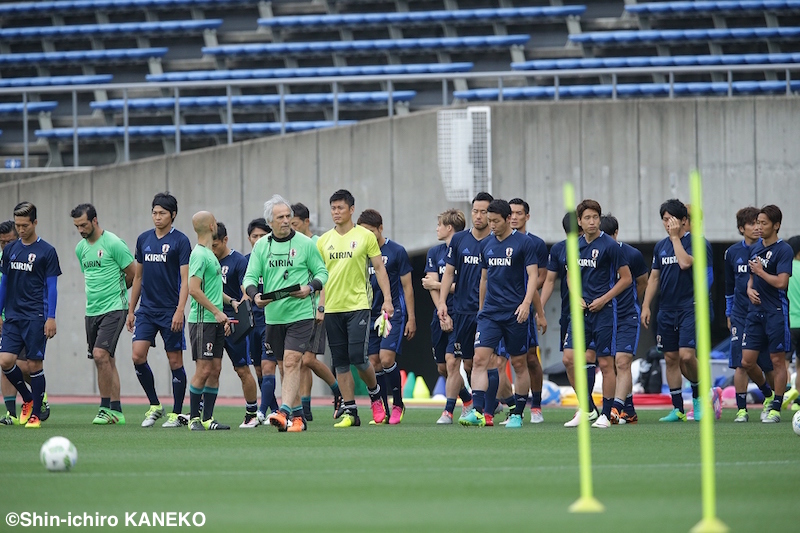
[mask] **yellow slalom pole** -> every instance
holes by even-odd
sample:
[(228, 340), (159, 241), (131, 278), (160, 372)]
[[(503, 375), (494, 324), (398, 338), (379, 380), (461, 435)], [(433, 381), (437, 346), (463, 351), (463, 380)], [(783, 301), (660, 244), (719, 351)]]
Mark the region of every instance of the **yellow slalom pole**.
[(570, 223), (570, 230), (567, 237), (567, 271), (569, 283), (572, 342), (574, 354), (575, 383), (581, 418), (578, 428), (579, 467), (580, 471), (580, 498), (569, 507), (569, 511), (575, 513), (593, 513), (602, 512), (606, 509), (593, 495), (593, 488), (591, 462), (590, 431), (588, 416), (588, 388), (586, 372), (584, 317), (580, 301), (582, 292), (580, 270), (578, 263), (578, 242), (574, 187), (571, 183), (565, 183), (564, 188), (564, 201), (567, 212), (571, 214)]
[(713, 411), (710, 399), (711, 378), (710, 373), (710, 331), (709, 290), (707, 276), (706, 244), (704, 237), (704, 215), (702, 195), (702, 182), (699, 172), (693, 171), (690, 176), (691, 198), (692, 211), (691, 216), (691, 233), (693, 256), (693, 275), (695, 304), (698, 369), (698, 378), (702, 417), (700, 421), (702, 507), (703, 519), (692, 528), (691, 533), (724, 533), (729, 531), (728, 527), (716, 517), (715, 471), (714, 430)]

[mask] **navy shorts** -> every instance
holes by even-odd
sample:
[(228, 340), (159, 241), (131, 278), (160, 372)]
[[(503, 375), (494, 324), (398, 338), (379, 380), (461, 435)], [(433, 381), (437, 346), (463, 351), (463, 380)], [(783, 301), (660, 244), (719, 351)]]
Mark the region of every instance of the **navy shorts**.
[(444, 364), (446, 361), (445, 355), (448, 347), (450, 334), (449, 332), (444, 332), (440, 329), (437, 318), (436, 326), (431, 325), (431, 335), (432, 353), (434, 360), (437, 364)]
[(33, 320), (21, 320), (9, 319), (4, 322), (2, 330), (2, 336), (0, 339), (0, 352), (13, 354), (18, 356), (24, 353), (27, 360), (43, 361), (45, 357), (45, 351), (47, 339), (44, 333), (44, 327), (46, 320), (42, 318)]
[[(594, 351), (597, 356), (614, 356), (616, 352), (615, 339), (616, 341), (616, 331), (613, 307), (608, 306), (596, 313), (584, 312), (584, 326), (586, 350)], [(567, 332), (564, 343), (564, 349), (573, 349), (572, 322), (567, 327)]]
[[(247, 342), (247, 348), (250, 360), (254, 366), (260, 366), (261, 362), (264, 357), (264, 337), (266, 328), (265, 324), (256, 324), (254, 328), (249, 332), (246, 338)], [(274, 353), (272, 359), (274, 362)]]
[(506, 316), (487, 315), (481, 312), (477, 319), (477, 327), (474, 344), (475, 348), (490, 348), (494, 351), (498, 351), (501, 340), (505, 342), (503, 352), (511, 356), (515, 356), (527, 354), (528, 348), (528, 321), (520, 324), (513, 312)]
[(171, 328), (173, 313), (145, 313), (140, 310), (135, 313), (135, 324), (132, 341), (148, 341), (152, 347), (156, 346), (155, 342), (156, 336), (160, 333), (164, 343), (165, 351), (170, 352), (186, 350), (186, 344), (183, 327), (180, 332), (173, 332)]
[(531, 307), (531, 313), (529, 317), (528, 326), (528, 341), (529, 349), (534, 348), (539, 346), (538, 340), (538, 336), (537, 325), (535, 318), (535, 311)]
[(225, 350), (229, 357), (234, 367), (235, 368), (251, 365), (251, 360), (249, 356), (248, 345), (246, 337), (239, 342), (235, 344), (230, 341), (226, 336), (224, 344)]
[(368, 349), (368, 355), (374, 355), (378, 354), (380, 350), (387, 350), (392, 351), (399, 355), (402, 353), (402, 341), (406, 319), (404, 313), (396, 312), (390, 319), (390, 323), (392, 328), (388, 336), (384, 338), (378, 336), (377, 331), (373, 326), (379, 316), (370, 316), (370, 329)]
[(778, 310), (773, 311), (762, 310), (748, 312), (741, 344), (743, 350), (754, 350), (759, 351), (768, 350), (769, 354), (791, 351), (791, 336), (788, 324), (788, 315)]
[[(731, 351), (729, 361), (729, 368), (740, 368), (742, 361), (742, 336), (745, 327), (746, 319), (731, 317)], [(768, 350), (760, 350), (757, 360), (757, 364), (764, 372), (768, 372), (774, 369)]]
[(477, 320), (475, 315), (467, 314), (453, 314), (451, 316), (453, 323), (453, 331), (449, 336), (446, 353), (453, 353), (456, 357), (469, 360), (473, 359), (474, 353), (474, 346), (477, 324)]
[(659, 310), (657, 317), (658, 326), (656, 339), (658, 349), (663, 352), (676, 352), (681, 348), (687, 348), (696, 349), (695, 318), (695, 311), (693, 306), (686, 309), (677, 309)]
[(640, 318), (638, 313), (630, 316), (617, 319), (616, 340), (616, 349), (615, 353), (620, 353), (635, 354), (637, 351), (640, 332)]
[(565, 342), (567, 333), (571, 318), (569, 314), (562, 314), (559, 319), (560, 331), (560, 337), (559, 350), (563, 352)]

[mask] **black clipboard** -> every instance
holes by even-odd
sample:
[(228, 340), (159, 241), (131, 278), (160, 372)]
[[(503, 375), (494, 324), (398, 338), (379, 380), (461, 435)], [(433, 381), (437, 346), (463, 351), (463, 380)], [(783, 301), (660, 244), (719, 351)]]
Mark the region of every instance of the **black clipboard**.
[(254, 327), (254, 319), (252, 311), (252, 303), (248, 300), (239, 303), (238, 310), (234, 312), (231, 318), (231, 335), (227, 338), (234, 344), (240, 343)]
[(294, 285), (263, 294), (261, 299), (278, 300), (288, 297), (292, 293), (300, 290), (302, 286), (298, 284), (294, 284)]

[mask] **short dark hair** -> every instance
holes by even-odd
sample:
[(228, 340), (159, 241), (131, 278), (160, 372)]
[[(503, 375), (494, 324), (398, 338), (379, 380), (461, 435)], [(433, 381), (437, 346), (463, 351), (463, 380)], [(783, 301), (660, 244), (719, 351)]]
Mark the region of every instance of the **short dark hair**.
[(258, 218), (254, 219), (248, 224), (247, 230), (247, 234), (249, 237), (256, 228), (261, 229), (267, 233), (271, 233), (272, 230), (263, 217)]
[(216, 233), (212, 236), (216, 240), (223, 240), (228, 234), (225, 224), (221, 222), (217, 222)]
[(332, 202), (344, 200), (350, 208), (355, 205), (355, 199), (353, 195), (349, 191), (344, 189), (340, 189), (333, 193), (330, 198), (329, 203), (334, 203)]
[(492, 203), (491, 202), (495, 199), (492, 195), (487, 192), (480, 192), (475, 195), (475, 196), (472, 201), (472, 205), (473, 204), (478, 201), (484, 201)]
[(491, 201), (487, 209), (487, 212), (492, 213), (499, 214), (502, 218), (506, 219), (511, 216), (511, 210), (510, 205), (507, 201), (500, 199), (496, 199)]
[(160, 206), (172, 214), (173, 221), (178, 212), (178, 204), (176, 198), (168, 192), (161, 193), (157, 193), (152, 201), (151, 210), (157, 206)]
[(530, 212), (529, 204), (527, 202), (520, 198), (514, 198), (507, 202), (511, 205), (521, 205), (523, 206), (524, 212), (527, 216)]
[[(743, 227), (747, 224), (752, 224), (756, 222), (759, 214), (759, 209), (755, 207), (749, 206), (738, 210), (736, 214), (737, 228), (738, 229)], [(740, 234), (742, 233), (740, 230)]]
[(32, 203), (27, 201), (23, 201), (16, 205), (13, 211), (15, 217), (28, 217), (30, 220), (32, 222), (37, 220), (37, 210), (36, 206)]
[(371, 226), (375, 228), (382, 226), (382, 217), (380, 213), (376, 210), (372, 209), (365, 209), (360, 215), (357, 221), (357, 224), (365, 224)]
[(780, 208), (773, 204), (763, 206), (759, 212), (759, 214), (765, 214), (770, 221), (774, 224), (780, 224), (782, 221), (782, 212)]
[(602, 231), (610, 236), (612, 236), (618, 232), (619, 226), (618, 220), (612, 214), (602, 215), (600, 221), (600, 227), (601, 231)]
[[(796, 257), (800, 251), (800, 235), (795, 235), (797, 236), (790, 237), (787, 242), (791, 247), (793, 251), (793, 256)], [(0, 225), (0, 228), (2, 228), (2, 225)]]
[(591, 209), (597, 212), (598, 216), (602, 216), (602, 210), (600, 204), (596, 201), (592, 199), (585, 199), (579, 203), (576, 209), (578, 219), (581, 218), (583, 213), (587, 210)]
[(661, 204), (659, 212), (662, 219), (665, 213), (668, 213), (678, 219), (681, 220), (689, 216), (687, 206), (678, 199), (670, 199)]
[(294, 214), (294, 216), (300, 218), (301, 220), (305, 220), (310, 218), (310, 213), (308, 207), (303, 204), (299, 202), (290, 206)]
[(70, 214), (72, 218), (78, 218), (85, 214), (90, 222), (97, 217), (97, 213), (95, 207), (90, 203), (84, 203), (77, 206), (72, 210)]
[(18, 238), (18, 233), (14, 221), (8, 220), (0, 223), (0, 234), (7, 234), (13, 232)]

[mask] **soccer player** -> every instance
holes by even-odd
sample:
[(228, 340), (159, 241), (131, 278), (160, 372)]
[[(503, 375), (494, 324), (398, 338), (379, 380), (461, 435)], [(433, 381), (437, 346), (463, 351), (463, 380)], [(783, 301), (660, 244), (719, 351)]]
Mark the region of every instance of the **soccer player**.
[[(800, 345), (800, 234), (787, 239), (787, 243), (793, 248), (792, 274), (787, 291), (787, 297), (790, 303), (789, 310), (790, 331), (792, 343), (791, 351), (787, 351), (787, 368), (791, 362), (792, 355), (794, 354), (796, 363), (800, 361), (800, 357), (797, 356)], [(794, 412), (800, 409), (800, 373), (796, 373), (794, 386), (789, 389), (786, 393), (784, 399), (783, 409), (787, 409), (791, 408)], [(0, 240), (2, 236), (0, 233)]]
[[(539, 237), (527, 231), (527, 223), (530, 219), (530, 208), (528, 203), (520, 198), (514, 198), (508, 202), (512, 212), (510, 221), (512, 229), (528, 236), (533, 243), (537, 259), (538, 274), (537, 291), (542, 289), (547, 274), (548, 252), (545, 242)], [(535, 315), (531, 312), (529, 328), (529, 350), (527, 356), (527, 362), (531, 385), (531, 423), (540, 423), (544, 421), (541, 409), (541, 405), (543, 381), (543, 372), (539, 356), (539, 345), (535, 320)], [(503, 402), (512, 407), (513, 395)], [(501, 369), (500, 375), (503, 376), (505, 372)]]
[[(460, 371), (460, 361), (452, 353), (446, 354), (453, 328), (443, 330), (438, 315), (439, 294), (442, 289), (441, 280), (446, 268), (445, 259), (449, 245), (454, 234), (464, 230), (466, 223), (464, 213), (457, 209), (449, 209), (438, 216), (436, 233), (438, 241), (445, 241), (427, 251), (425, 276), (422, 280), (423, 288), (429, 291), (434, 305), (434, 312), (431, 325), (432, 350), (439, 374), (446, 379), (445, 387), (446, 405), (442, 414), (436, 423), (442, 425), (453, 424), (453, 413), (458, 395), (464, 404), (471, 403), (471, 396), (465, 387)], [(449, 308), (453, 309), (453, 292), (456, 285), (452, 283), (446, 291), (446, 302)]]
[(647, 284), (649, 269), (641, 251), (618, 240), (619, 222), (613, 215), (602, 215), (599, 229), (617, 242), (631, 273), (632, 285), (616, 297), (616, 353), (615, 357), (616, 369), (616, 389), (610, 418), (611, 424), (634, 424), (638, 422), (638, 417), (633, 403), (631, 365), (633, 358), (638, 346), (640, 327), (640, 304)]
[[(581, 302), (584, 313), (584, 326), (586, 345), (586, 359), (597, 363), (603, 375), (603, 401), (601, 414), (591, 426), (598, 428), (608, 428), (611, 424), (610, 418), (616, 390), (615, 361), (615, 325), (617, 309), (617, 297), (632, 286), (632, 276), (627, 261), (615, 240), (600, 229), (601, 206), (596, 200), (586, 199), (577, 205), (578, 222), (584, 232), (578, 241), (579, 253), (578, 264), (581, 275)], [(574, 388), (574, 357), (572, 329), (574, 324), (570, 323), (564, 343), (563, 361), (570, 381)], [(571, 420), (565, 423), (565, 427), (577, 427), (580, 422), (580, 411)]]
[[(56, 335), (57, 277), (62, 275), (56, 249), (36, 235), (37, 210), (34, 204), (22, 201), (14, 207), (14, 222), (19, 238), (5, 247), (0, 265), (3, 276), (0, 282), (0, 312), (5, 318), (0, 320), (2, 335), (0, 339), (0, 367), (6, 377), (21, 395), (23, 402), (19, 423), (29, 428), (41, 428), (40, 418), (46, 385), (43, 364), (47, 340)], [(17, 357), (24, 349), (31, 382), (30, 390), (24, 380), (22, 371), (16, 364)]]
[(120, 335), (125, 325), (128, 307), (128, 289), (132, 284), (135, 273), (134, 258), (125, 242), (114, 234), (101, 228), (98, 223), (96, 208), (91, 204), (80, 204), (70, 212), (75, 226), (82, 238), (76, 246), (75, 252), (85, 279), (86, 307), (85, 325), (88, 348), (88, 357), (94, 361), (97, 371), (98, 389), (101, 397), (99, 412), (92, 422), (97, 425), (126, 424), (120, 401), (120, 382), (114, 355)]
[(511, 209), (507, 201), (497, 199), (491, 202), (487, 209), (487, 217), (492, 233), (482, 244), (480, 257), (482, 270), (479, 288), (479, 310), (474, 344), (475, 350), (472, 372), (473, 398), (473, 410), (458, 420), (463, 426), (485, 426), (484, 410), (486, 390), (488, 385), (488, 366), (502, 338), (515, 372), (515, 407), (505, 428), (521, 428), (523, 411), (527, 402), (527, 394), (530, 389), (530, 378), (527, 368), (527, 358), (529, 338), (529, 316), (531, 308), (535, 309), (542, 334), (546, 331), (547, 323), (537, 289), (538, 279), (537, 260), (532, 240), (526, 235), (512, 229), (510, 225)]
[[(338, 418), (337, 413), (342, 408), (342, 399), (337, 380), (330, 368), (325, 364), (317, 359), (317, 355), (323, 355), (325, 351), (326, 339), (324, 321), (324, 290), (321, 290), (316, 302), (317, 314), (314, 324), (311, 344), (303, 356), (301, 371), (300, 394), (305, 418), (309, 421), (313, 420), (313, 415), (311, 409), (311, 403), (312, 371), (330, 387), (334, 397), (333, 401), (334, 409), (334, 419)], [(302, 202), (291, 205), (294, 215), (291, 221), (292, 226), (296, 231), (309, 237), (315, 245), (319, 237), (310, 231), (310, 214), (308, 209)]]
[(189, 430), (194, 431), (217, 430), (229, 430), (230, 426), (217, 422), (213, 416), (218, 387), (225, 336), (230, 334), (230, 320), (222, 309), (225, 302), (237, 310), (239, 302), (224, 293), (221, 268), (219, 261), (213, 252), (213, 237), (217, 230), (217, 223), (211, 212), (201, 211), (192, 216), (193, 228), (197, 235), (197, 244), (191, 252), (189, 263), (189, 280), (190, 310), (188, 320), (192, 356), (197, 367), (189, 385), (190, 397), (190, 413)]
[(331, 214), (335, 227), (320, 237), (316, 244), (329, 272), (329, 282), (326, 289), (326, 312), (325, 325), (332, 357), (344, 403), (344, 412), (341, 421), (334, 425), (340, 428), (359, 426), (360, 422), (354, 397), (354, 379), (350, 371), (350, 365), (354, 365), (368, 389), (374, 421), (379, 424), (385, 414), (374, 370), (366, 355), (365, 343), (369, 324), (371, 303), (367, 295), (368, 279), (367, 262), (371, 263), (384, 298), (381, 310), (391, 317), (394, 313), (389, 282), (375, 235), (364, 228), (353, 223), (355, 198), (348, 190), (340, 189), (330, 197)]
[[(474, 350), (474, 344), (479, 306), (479, 289), (482, 269), (480, 255), (481, 241), (491, 233), (488, 222), (488, 207), (493, 198), (489, 193), (480, 192), (473, 198), (471, 213), (473, 228), (455, 233), (450, 241), (445, 258), (445, 271), (440, 282), (442, 287), (448, 287), (456, 283), (453, 293), (452, 306), (448, 306), (448, 292), (440, 291), (437, 309), (442, 331), (451, 331), (446, 351), (446, 356), (451, 355), (453, 359), (453, 367), (459, 369), (463, 360), (465, 371), (469, 379), (472, 369)], [(496, 392), (499, 383), (499, 375), (495, 367), (488, 370), (488, 387), (493, 387)], [(467, 416), (473, 410), (473, 401), (462, 404), (461, 418)]]
[[(256, 372), (257, 383), (260, 391), (264, 377), (262, 371), (263, 336), (265, 331), (264, 312), (260, 307), (253, 305), (252, 309), (254, 320), (254, 326), (247, 338), (248, 350), (249, 355)], [(271, 229), (266, 222), (266, 220), (261, 217), (252, 220), (248, 225), (247, 231), (248, 239), (252, 247), (263, 237), (271, 233)], [(274, 368), (272, 370), (272, 385), (273, 393), (275, 387)], [(263, 289), (262, 280), (259, 279), (258, 291), (262, 293)], [(244, 257), (249, 262), (251, 253)], [(277, 404), (274, 409), (277, 410)]]
[[(0, 376), (0, 389), (2, 392), (7, 410), (6, 414), (0, 418), (0, 425), (17, 425), (18, 423), (16, 403), (17, 391), (5, 376)], [(0, 259), (2, 256), (2, 251), (8, 245), (18, 239), (13, 219), (4, 222), (0, 223)], [(27, 371), (27, 365), (18, 357), (17, 363), (28, 382)], [(2, 273), (0, 271), (0, 281), (2, 277)], [(24, 363), (25, 368), (22, 368)]]
[[(752, 246), (761, 238), (761, 227), (758, 221), (759, 209), (754, 207), (745, 207), (736, 212), (737, 228), (743, 239), (726, 250), (724, 256), (726, 312), (728, 328), (731, 334), (731, 351), (729, 367), (734, 369), (734, 385), (736, 393), (737, 413), (734, 422), (747, 422), (749, 418), (746, 407), (747, 391), (749, 379), (747, 371), (742, 367), (742, 348), (741, 343), (750, 302), (747, 293), (747, 284), (750, 279), (749, 259)], [(767, 382), (774, 385), (771, 359), (767, 350), (761, 350), (757, 362), (767, 377)], [(772, 402), (765, 402), (763, 416), (768, 414)], [(767, 390), (765, 385), (766, 398), (770, 395), (771, 389)]]
[[(249, 261), (239, 252), (231, 249), (228, 245), (227, 227), (221, 222), (217, 222), (216, 232), (212, 241), (212, 251), (220, 263), (223, 285), (223, 292), (233, 300), (239, 301), (239, 306), (245, 298), (242, 284)], [(255, 428), (260, 424), (257, 417), (258, 403), (258, 393), (255, 380), (250, 369), (251, 361), (249, 355), (246, 337), (242, 339), (237, 343), (233, 343), (230, 339), (225, 338), (224, 347), (241, 382), (246, 408), (244, 419), (239, 428)], [(229, 317), (233, 316), (234, 310), (230, 304), (224, 304), (223, 310)], [(219, 384), (210, 379), (205, 386), (218, 389)]]
[[(383, 232), (382, 217), (378, 211), (369, 208), (359, 215), (357, 223), (374, 234), (378, 242), (391, 289), (391, 299), (395, 311), (390, 320), (391, 330), (385, 338), (380, 336), (375, 328), (371, 328), (368, 347), (369, 358), (376, 374), (376, 379), (380, 388), (385, 413), (382, 420), (374, 420), (375, 424), (387, 422), (392, 425), (399, 424), (402, 420), (405, 408), (402, 398), (402, 391), (400, 371), (396, 362), (397, 355), (402, 353), (402, 337), (412, 340), (416, 332), (414, 297), (411, 276), (412, 268), (405, 248), (399, 244), (384, 237)], [(370, 326), (382, 315), (381, 307), (383, 300), (383, 296), (373, 268), (369, 268), (373, 297)], [(390, 388), (393, 396), (391, 412), (388, 406), (388, 392)]]
[(136, 271), (132, 285), (126, 324), (132, 334), (132, 357), (137, 377), (150, 403), (141, 427), (152, 427), (158, 419), (164, 417), (164, 410), (156, 393), (153, 373), (147, 361), (149, 348), (155, 346), (156, 335), (161, 334), (172, 375), (173, 409), (161, 427), (174, 428), (183, 425), (178, 416), (182, 411), (187, 381), (186, 373), (183, 364), (183, 351), (186, 347), (184, 332), (184, 312), (189, 293), (189, 260), (192, 245), (186, 235), (172, 226), (178, 210), (177, 199), (169, 193), (157, 193), (151, 204), (154, 228), (143, 233), (138, 237), (135, 251)]
[[(270, 236), (255, 244), (244, 282), (245, 289), (254, 302), (265, 310), (267, 352), (273, 352), (278, 361), (283, 361), (282, 371), (282, 403), (278, 411), (271, 413), (265, 420), (282, 431), (300, 432), (306, 429), (299, 393), (300, 373), (303, 355), (308, 349), (317, 312), (313, 295), (322, 289), (328, 278), (328, 273), (316, 248), (309, 238), (296, 232), (291, 226), (292, 211), (289, 202), (279, 195), (275, 195), (264, 204), (264, 217), (274, 230)], [(286, 297), (272, 299), (268, 295), (295, 286), (299, 287)], [(263, 280), (264, 294), (257, 293), (257, 283), (260, 276)]]
[[(553, 292), (556, 280), (560, 280), (561, 312), (559, 321), (560, 327), (560, 339), (559, 350), (563, 352), (567, 329), (570, 323), (570, 307), (566, 263), (566, 239), (556, 243), (551, 247), (548, 260), (546, 279), (541, 292), (542, 305), (545, 306)], [(596, 362), (587, 361), (585, 369), (587, 376), (588, 403), (590, 411), (588, 416), (589, 420), (593, 422), (599, 417), (599, 413), (594, 403), (592, 395), (596, 377)], [(567, 235), (570, 230), (570, 213), (566, 213), (562, 219), (562, 226)], [(579, 225), (577, 230), (579, 238), (583, 233)], [(571, 368), (566, 372), (574, 372)]]
[(747, 287), (747, 292), (750, 302), (742, 343), (742, 365), (759, 388), (765, 383), (765, 379), (757, 365), (760, 350), (768, 349), (774, 370), (774, 394), (765, 394), (765, 403), (771, 400), (771, 408), (762, 423), (778, 423), (787, 381), (787, 373), (785, 363), (785, 352), (791, 348), (791, 339), (789, 330), (787, 288), (792, 272), (793, 249), (778, 236), (782, 220), (782, 211), (775, 205), (768, 205), (761, 208), (758, 217), (758, 222), (761, 228), (761, 240), (751, 247), (749, 264), (751, 275)]
[[(651, 302), (660, 291), (660, 299), (657, 324), (657, 346), (664, 353), (666, 365), (666, 377), (672, 400), (673, 410), (659, 421), (674, 422), (686, 421), (681, 388), (682, 374), (690, 382), (693, 400), (694, 420), (700, 420), (702, 413), (700, 409), (696, 353), (694, 294), (692, 267), (694, 261), (691, 238), (688, 228), (689, 220), (687, 207), (679, 199), (670, 199), (660, 206), (659, 212), (668, 237), (658, 242), (654, 248), (652, 267), (649, 277), (641, 312), (641, 320), (644, 327), (649, 328), (651, 317)], [(710, 243), (706, 240), (707, 272), (710, 287), (713, 281), (712, 254)]]

